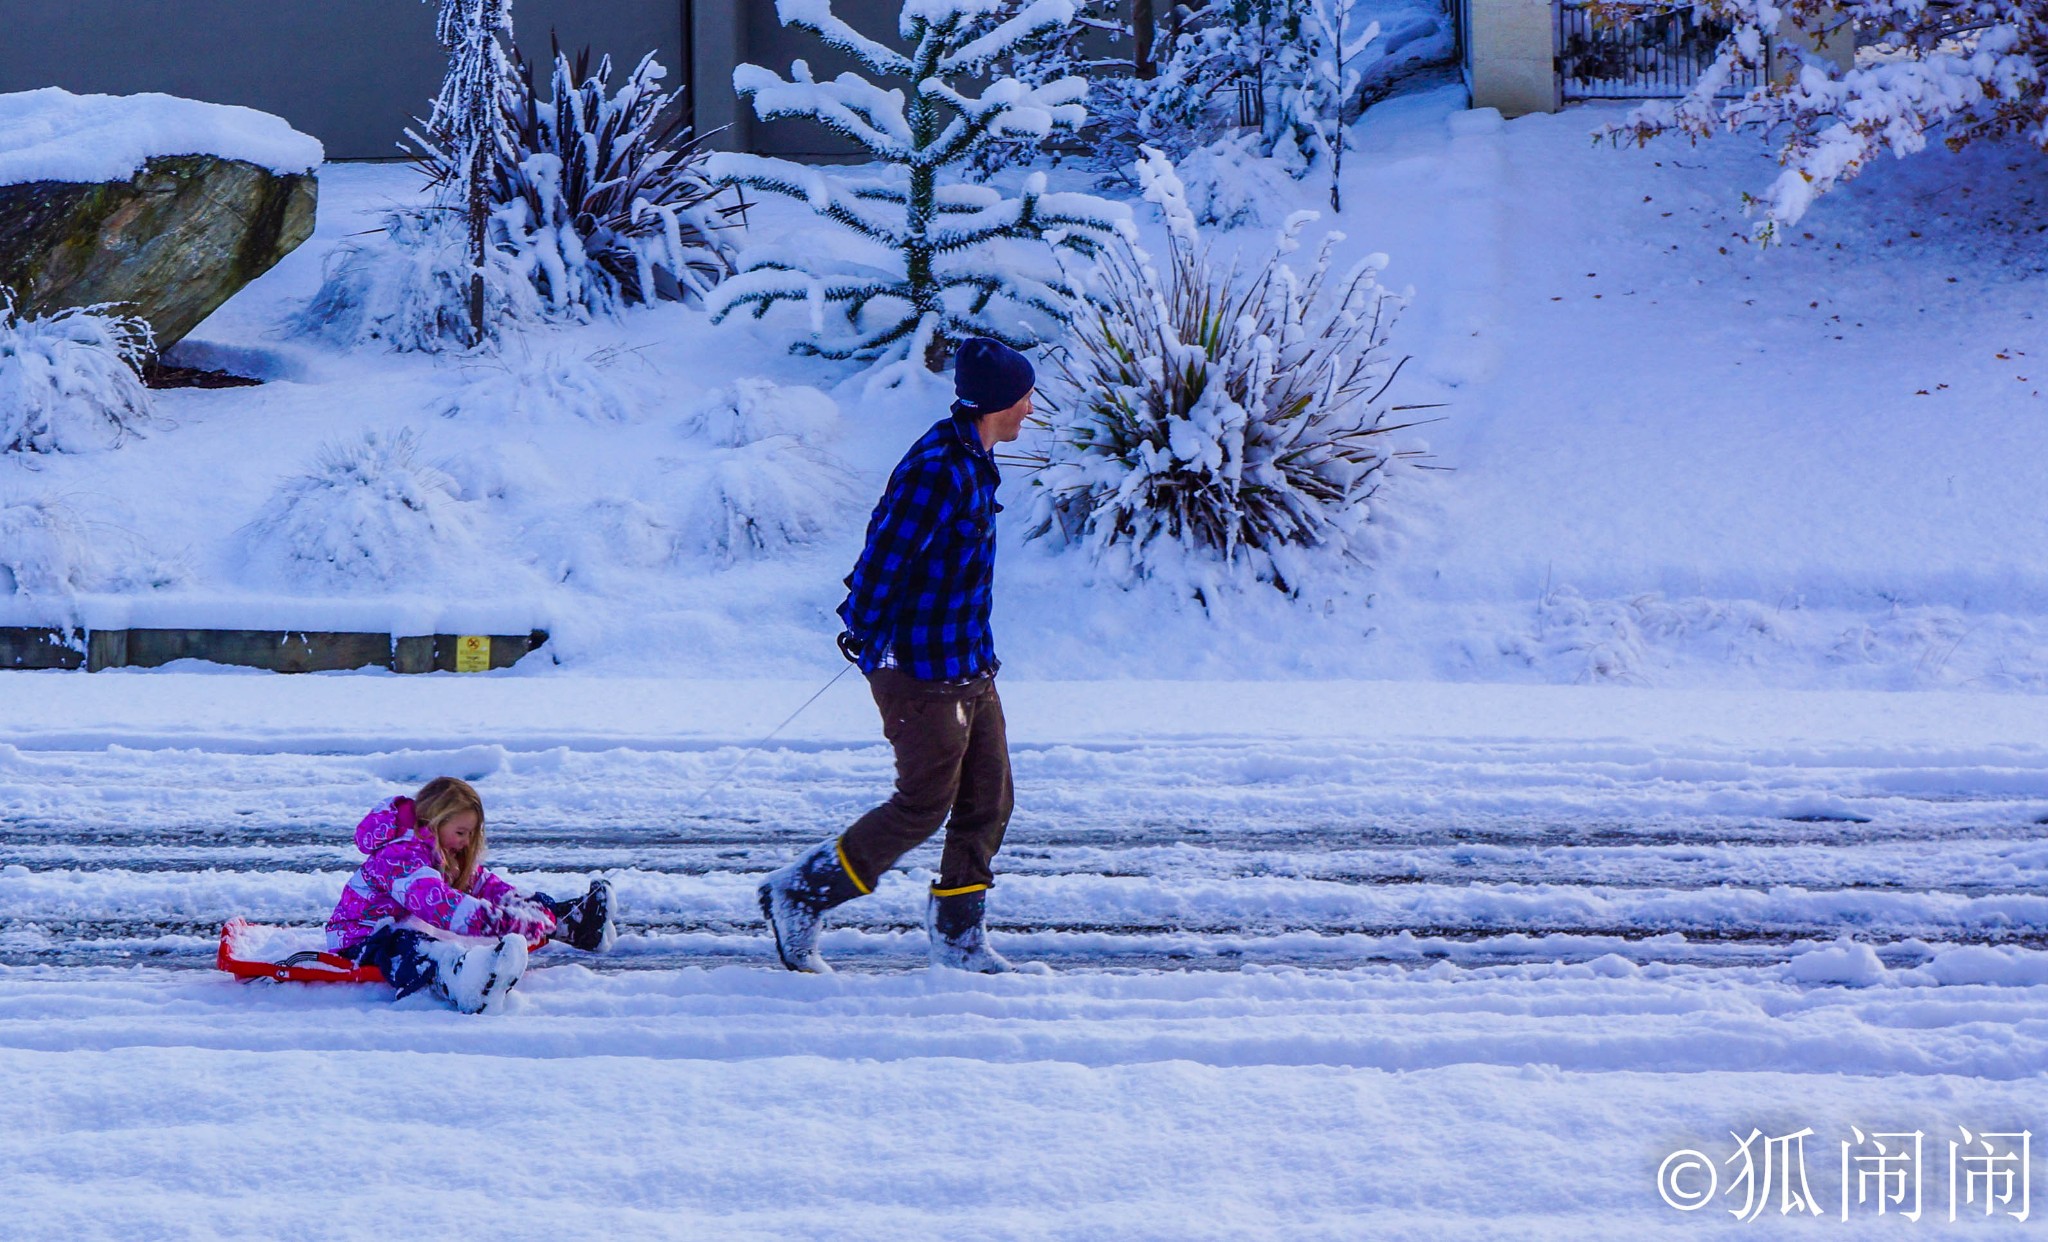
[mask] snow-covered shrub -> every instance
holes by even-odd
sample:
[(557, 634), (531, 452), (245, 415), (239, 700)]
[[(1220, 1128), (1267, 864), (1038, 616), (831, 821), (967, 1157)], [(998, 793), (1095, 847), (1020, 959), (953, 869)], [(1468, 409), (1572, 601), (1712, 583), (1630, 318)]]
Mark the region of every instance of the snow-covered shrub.
[[(2048, 13), (2040, 0), (1973, 0), (1967, 3), (1928, 3), (1924, 0), (1711, 0), (1700, 9), (1730, 29), (1713, 60), (1681, 100), (1649, 102), (1601, 133), (1642, 143), (1659, 134), (1681, 133), (1694, 140), (1725, 130), (1755, 130), (1778, 142), (1783, 173), (1752, 203), (1760, 241), (1781, 240), (1817, 197), (1861, 172), (1878, 154), (1912, 155), (1937, 139), (1954, 150), (1980, 139), (2018, 137), (2048, 152)], [(1609, 22), (1624, 23), (1669, 7), (1630, 0), (1615, 0), (1600, 6)], [(1767, 70), (1765, 84), (1737, 97), (1723, 96), (1732, 77), (1741, 70)], [(1856, 63), (1844, 70), (1825, 56), (1798, 49), (1822, 41), (1848, 50)]]
[(653, 507), (635, 499), (600, 499), (584, 509), (579, 523), (585, 535), (604, 549), (609, 558), (629, 565), (647, 567), (672, 561), (677, 554), (679, 537), (672, 524)]
[(771, 557), (790, 548), (810, 544), (835, 531), (860, 497), (855, 478), (839, 461), (789, 435), (777, 435), (735, 447), (719, 449), (689, 468), (686, 478), (688, 501), (684, 507), (679, 528), (684, 546), (723, 564)]
[(0, 503), (0, 594), (56, 595), (91, 589), (92, 541), (84, 525), (67, 507), (47, 500)]
[(1246, 225), (1275, 224), (1279, 221), (1266, 219), (1274, 204), (1286, 202), (1293, 195), (1288, 176), (1276, 162), (1260, 157), (1257, 133), (1243, 132), (1195, 149), (1175, 164), (1184, 183), (1188, 205), (1198, 223), (1227, 229)]
[(834, 399), (812, 387), (778, 385), (765, 379), (745, 378), (707, 394), (684, 416), (682, 431), (718, 447), (684, 470), (678, 545), (723, 563), (767, 557), (791, 547), (812, 543), (836, 528), (861, 495), (854, 473), (823, 448), (838, 430), (839, 412)]
[(780, 435), (814, 446), (821, 444), (836, 431), (839, 421), (838, 405), (829, 395), (808, 386), (783, 386), (761, 378), (743, 378), (709, 393), (686, 413), (681, 428), (685, 434), (702, 437), (719, 446), (738, 447)]
[(632, 589), (632, 580), (643, 571), (674, 565), (682, 556), (682, 546), (673, 515), (656, 504), (632, 497), (612, 496), (573, 506), (551, 507), (523, 528), (522, 539), (534, 567), (549, 581), (600, 594)]
[(516, 362), (486, 363), (479, 368), (480, 373), (440, 404), (437, 412), (446, 417), (505, 418), (532, 419), (571, 416), (595, 423), (631, 421), (642, 404), (638, 394), (613, 374), (620, 357), (618, 351), (607, 350), (586, 356), (547, 353)]
[(145, 321), (113, 313), (111, 307), (69, 308), (41, 317), (21, 317), (6, 292), (0, 289), (0, 452), (78, 452), (113, 447), (153, 417), (152, 400), (137, 371), (154, 352), (152, 331)]
[(874, 163), (856, 173), (743, 154), (714, 155), (710, 172), (730, 183), (803, 202), (824, 226), (743, 251), (740, 274), (722, 284), (710, 301), (717, 319), (744, 308), (758, 318), (782, 302), (804, 306), (810, 322), (794, 348), (832, 358), (873, 358), (923, 345), (925, 364), (937, 372), (959, 339), (982, 334), (1024, 347), (1045, 337), (1069, 314), (1072, 292), (1056, 250), (1091, 255), (1109, 237), (1124, 208), (1089, 194), (1047, 192), (1043, 173), (1031, 174), (1017, 196), (962, 181), (980, 149), (997, 139), (1045, 140), (1074, 134), (1085, 118), (1085, 83), (1075, 76), (1041, 84), (985, 73), (1012, 48), (1071, 21), (1070, 0), (904, 0), (897, 28), (907, 51), (869, 39), (832, 12), (831, 0), (776, 0), (782, 23), (810, 31), (891, 83), (884, 86), (852, 72), (819, 82), (803, 60), (793, 63), (789, 80), (757, 65), (741, 65), (733, 80), (763, 121), (798, 117), (816, 122), (862, 147)]
[(408, 429), (387, 436), (370, 431), (359, 440), (329, 444), (306, 472), (285, 480), (250, 527), (256, 544), (295, 581), (329, 586), (388, 585), (432, 580), (440, 569), (475, 546), (474, 523), (453, 479), (443, 471), (418, 459), (418, 438)]
[(184, 575), (184, 567), (155, 554), (132, 532), (109, 523), (88, 521), (72, 506), (50, 498), (0, 500), (0, 595), (65, 596), (82, 591), (125, 591), (160, 588), (177, 583)]
[[(472, 342), (469, 300), (471, 273), (461, 221), (447, 212), (431, 209), (388, 212), (382, 231), (340, 244), (328, 257), (323, 285), (293, 320), (297, 330), (347, 346), (376, 343), (398, 352), (434, 352)], [(537, 291), (510, 254), (493, 248), (486, 256), (484, 340), (495, 341), (503, 324), (543, 318)]]
[[(552, 319), (580, 319), (615, 312), (627, 304), (704, 294), (730, 271), (719, 237), (725, 214), (713, 202), (722, 192), (703, 173), (707, 154), (690, 132), (678, 93), (660, 89), (666, 70), (649, 53), (613, 91), (613, 64), (606, 56), (592, 70), (588, 50), (573, 60), (555, 49), (548, 98), (537, 95), (531, 67), (517, 59), (501, 95), (503, 137), (489, 173), (490, 245), (514, 255)], [(436, 187), (452, 187), (461, 173), (459, 149), (429, 128), (424, 134), (408, 130), (418, 164)]]
[(1331, 282), (1332, 233), (1305, 274), (1283, 260), (1313, 212), (1291, 219), (1272, 258), (1249, 275), (1210, 264), (1169, 162), (1151, 151), (1140, 168), (1148, 196), (1169, 216), (1170, 250), (1164, 273), (1135, 245), (1118, 246), (1104, 258), (1097, 307), (1079, 318), (1050, 389), (1030, 535), (1075, 542), (1120, 577), (1150, 577), (1171, 558), (1210, 557), (1287, 591), (1297, 590), (1316, 559), (1358, 559), (1372, 499), (1389, 464), (1406, 456), (1389, 442), (1391, 406), (1383, 399), (1402, 362), (1391, 354), (1387, 336), (1402, 300), (1376, 283), (1384, 256), (1373, 256)]

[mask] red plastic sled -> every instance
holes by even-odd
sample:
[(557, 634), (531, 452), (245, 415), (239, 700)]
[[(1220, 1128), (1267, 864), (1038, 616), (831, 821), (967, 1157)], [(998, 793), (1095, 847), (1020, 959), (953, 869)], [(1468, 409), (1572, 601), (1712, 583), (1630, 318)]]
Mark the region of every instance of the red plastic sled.
[(373, 966), (359, 965), (314, 945), (321, 943), (319, 931), (253, 924), (237, 916), (223, 926), (215, 967), (244, 980), (264, 979), (308, 983), (384, 983), (384, 976)]

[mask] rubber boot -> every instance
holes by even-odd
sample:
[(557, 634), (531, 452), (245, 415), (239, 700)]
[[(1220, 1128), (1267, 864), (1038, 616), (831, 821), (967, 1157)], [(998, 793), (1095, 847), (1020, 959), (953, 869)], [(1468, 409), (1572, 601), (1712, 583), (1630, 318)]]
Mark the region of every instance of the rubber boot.
[(584, 897), (557, 902), (539, 893), (535, 897), (556, 916), (557, 925), (549, 938), (584, 952), (601, 953), (609, 951), (616, 939), (616, 930), (613, 918), (614, 904), (611, 886), (607, 880), (601, 878), (593, 881)]
[(1011, 964), (988, 946), (984, 923), (987, 889), (976, 889), (969, 892), (940, 895), (934, 892), (928, 899), (926, 923), (930, 939), (930, 959), (933, 966), (987, 974), (1004, 973), (1012, 969)]
[(424, 947), (437, 966), (430, 990), (460, 1013), (479, 1014), (499, 1005), (523, 974), (529, 953), (524, 937), (515, 933), (499, 937), (495, 942), (466, 948), (460, 943), (434, 940)]
[(869, 891), (848, 872), (836, 838), (819, 844), (798, 860), (769, 875), (757, 890), (760, 907), (774, 938), (779, 959), (788, 970), (809, 973), (831, 973), (832, 968), (816, 950), (822, 927), (823, 913)]

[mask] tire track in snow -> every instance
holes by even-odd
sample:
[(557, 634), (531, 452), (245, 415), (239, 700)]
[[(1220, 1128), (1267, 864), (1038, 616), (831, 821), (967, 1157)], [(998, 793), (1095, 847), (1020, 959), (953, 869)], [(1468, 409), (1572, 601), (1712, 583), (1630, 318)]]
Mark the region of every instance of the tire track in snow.
[[(1632, 960), (1757, 964), (1851, 933), (1908, 965), (1945, 944), (2041, 945), (2048, 922), (2048, 826), (2037, 822), (2034, 773), (1958, 768), (1795, 767), (1648, 754), (1640, 748), (1525, 746), (1417, 756), (1365, 745), (1167, 744), (1019, 749), (1016, 766), (1027, 801), (1013, 824), (992, 923), (1010, 942), (1050, 961), (1106, 965), (1587, 960), (1609, 953)], [(760, 874), (841, 825), (886, 784), (888, 755), (881, 747), (752, 751), (739, 781), (704, 793), (740, 750), (506, 753), (480, 748), (394, 755), (221, 754), (204, 751), (16, 752), (0, 763), (0, 964), (206, 963), (217, 923), (234, 914), (316, 927), (356, 858), (347, 831), (363, 807), (427, 773), (468, 765), (491, 801), (494, 863), (528, 885), (562, 888), (599, 869), (614, 876), (626, 914), (620, 967), (762, 960), (750, 893)], [(919, 891), (936, 846), (914, 853), (876, 896), (836, 915), (838, 948), (857, 968), (894, 969), (918, 965)]]

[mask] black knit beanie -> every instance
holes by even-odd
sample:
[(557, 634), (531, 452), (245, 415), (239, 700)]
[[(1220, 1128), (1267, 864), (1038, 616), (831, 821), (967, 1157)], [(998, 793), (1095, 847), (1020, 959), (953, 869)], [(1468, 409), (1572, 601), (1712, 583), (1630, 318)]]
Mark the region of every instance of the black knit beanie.
[(974, 418), (1011, 407), (1035, 388), (1035, 371), (1031, 361), (1021, 353), (993, 339), (977, 336), (964, 341), (955, 352), (956, 411)]

